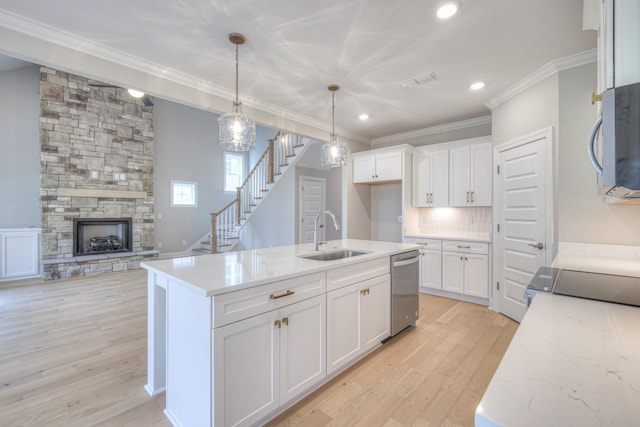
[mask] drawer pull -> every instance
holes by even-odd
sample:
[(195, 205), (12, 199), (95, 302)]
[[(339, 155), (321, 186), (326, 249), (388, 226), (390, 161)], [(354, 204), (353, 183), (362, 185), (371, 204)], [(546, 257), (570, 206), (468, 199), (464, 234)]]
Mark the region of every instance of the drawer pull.
[(471, 247), (467, 245), (457, 245), (458, 248), (463, 249), (471, 249)]
[(287, 290), (285, 294), (279, 295), (275, 295), (271, 294), (270, 297), (270, 299), (274, 300), (285, 297), (295, 294), (295, 292), (290, 290)]
[(282, 323), (287, 326), (289, 325), (289, 321), (288, 317), (283, 317), (282, 319)]
[(277, 328), (281, 328), (281, 322), (280, 320), (276, 320), (275, 319), (274, 324)]

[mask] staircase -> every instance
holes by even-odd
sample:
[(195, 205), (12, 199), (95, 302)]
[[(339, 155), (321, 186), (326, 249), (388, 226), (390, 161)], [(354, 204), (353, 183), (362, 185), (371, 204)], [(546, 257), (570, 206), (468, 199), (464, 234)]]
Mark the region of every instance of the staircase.
[(237, 190), (236, 198), (221, 210), (211, 214), (211, 231), (190, 249), (197, 253), (213, 253), (228, 252), (234, 249), (239, 242), (239, 232), (250, 216), (277, 183), (280, 178), (297, 160), (310, 144), (310, 139), (281, 131), (277, 133), (273, 139), (269, 140), (268, 146), (242, 184)]

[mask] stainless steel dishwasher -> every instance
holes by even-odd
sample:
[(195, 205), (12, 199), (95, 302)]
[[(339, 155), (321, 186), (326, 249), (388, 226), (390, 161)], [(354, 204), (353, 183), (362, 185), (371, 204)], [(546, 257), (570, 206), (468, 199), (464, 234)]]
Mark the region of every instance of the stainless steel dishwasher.
[(406, 328), (411, 325), (417, 326), (419, 311), (419, 250), (411, 251), (391, 256), (391, 336), (394, 336)]

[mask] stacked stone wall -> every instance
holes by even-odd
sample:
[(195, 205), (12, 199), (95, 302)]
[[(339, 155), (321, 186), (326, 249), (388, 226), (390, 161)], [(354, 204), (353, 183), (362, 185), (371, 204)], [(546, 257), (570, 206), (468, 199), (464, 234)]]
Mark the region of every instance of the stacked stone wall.
[[(154, 255), (153, 246), (154, 213), (153, 204), (153, 107), (146, 107), (141, 101), (130, 96), (126, 89), (93, 87), (88, 79), (42, 66), (40, 76), (41, 98), (41, 161), (42, 249), (45, 279), (57, 278), (124, 270), (137, 266), (140, 260)], [(133, 252), (122, 256), (73, 257), (73, 218), (132, 218), (133, 232)]]

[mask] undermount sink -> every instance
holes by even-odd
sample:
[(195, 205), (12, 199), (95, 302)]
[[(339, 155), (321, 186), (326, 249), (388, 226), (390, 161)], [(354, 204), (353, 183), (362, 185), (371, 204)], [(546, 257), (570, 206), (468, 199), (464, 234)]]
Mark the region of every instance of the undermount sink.
[(321, 252), (308, 255), (299, 256), (302, 258), (319, 261), (329, 261), (352, 257), (367, 254), (372, 252), (367, 251), (344, 249), (346, 250), (341, 250), (329, 252)]

